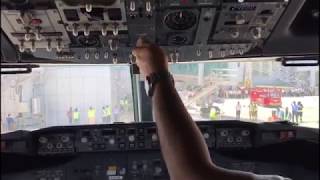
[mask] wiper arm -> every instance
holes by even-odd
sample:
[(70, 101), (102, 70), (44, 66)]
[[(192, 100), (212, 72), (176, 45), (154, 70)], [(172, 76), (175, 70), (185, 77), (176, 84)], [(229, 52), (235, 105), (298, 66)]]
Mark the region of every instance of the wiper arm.
[(1, 64), (1, 74), (26, 74), (31, 73), (33, 68), (37, 68), (41, 67), (39, 65), (31, 64)]
[(319, 55), (310, 55), (308, 56), (299, 56), (283, 57), (276, 60), (279, 61), (280, 61), (283, 66), (319, 66)]

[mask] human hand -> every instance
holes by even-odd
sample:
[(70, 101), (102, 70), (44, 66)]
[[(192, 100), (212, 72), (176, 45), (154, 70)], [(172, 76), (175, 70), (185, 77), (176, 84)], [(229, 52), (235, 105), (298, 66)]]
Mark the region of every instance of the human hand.
[(168, 62), (167, 57), (164, 51), (157, 45), (150, 43), (146, 40), (142, 38), (139, 38), (136, 44), (136, 49), (135, 47), (132, 53), (134, 57), (135, 55), (136, 61), (136, 63), (139, 68), (141, 73), (146, 77), (153, 73), (161, 72), (163, 71), (167, 71), (168, 69)]

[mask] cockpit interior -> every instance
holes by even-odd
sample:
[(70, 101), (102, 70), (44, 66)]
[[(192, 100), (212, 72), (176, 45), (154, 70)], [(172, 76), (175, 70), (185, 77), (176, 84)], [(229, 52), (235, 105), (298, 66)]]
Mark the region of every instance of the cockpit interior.
[(214, 163), (224, 168), (266, 175), (277, 175), (296, 180), (319, 180), (319, 0), (42, 0), (1, 0), (1, 179), (6, 180), (170, 180), (169, 173), (162, 154), (158, 130), (152, 111), (152, 102), (145, 89), (145, 79), (141, 74), (132, 53), (138, 39), (143, 37), (162, 48), (168, 57), (169, 69), (175, 81), (174, 85), (182, 100), (185, 107), (201, 132)]

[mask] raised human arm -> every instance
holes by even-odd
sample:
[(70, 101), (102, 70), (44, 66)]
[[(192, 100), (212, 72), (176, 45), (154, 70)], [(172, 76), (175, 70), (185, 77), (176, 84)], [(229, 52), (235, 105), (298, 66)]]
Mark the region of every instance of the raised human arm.
[[(169, 78), (163, 80), (156, 84), (154, 93), (152, 99), (153, 111), (153, 115), (157, 125), (160, 141), (162, 154), (169, 172), (170, 178), (174, 180), (251, 180), (255, 179), (255, 175), (251, 173), (247, 173), (238, 171), (233, 171), (224, 169), (217, 166), (212, 162), (207, 146), (199, 129), (187, 111), (174, 86)], [(147, 43), (140, 39), (133, 53), (137, 60), (137, 64), (140, 69), (140, 72), (145, 76), (158, 72), (168, 71), (168, 66), (166, 56), (165, 54), (158, 46)]]

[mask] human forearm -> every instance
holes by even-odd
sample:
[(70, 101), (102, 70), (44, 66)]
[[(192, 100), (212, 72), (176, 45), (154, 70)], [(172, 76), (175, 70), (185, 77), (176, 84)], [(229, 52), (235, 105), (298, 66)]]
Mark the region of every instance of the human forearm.
[(170, 173), (171, 177), (187, 177), (191, 178), (190, 175), (195, 175), (194, 171), (205, 169), (210, 166), (213, 166), (207, 147), (200, 131), (190, 116), (183, 104), (176, 90), (170, 80), (161, 81), (156, 87), (153, 98), (153, 113), (158, 129), (158, 133), (160, 138), (161, 148), (162, 152)]

